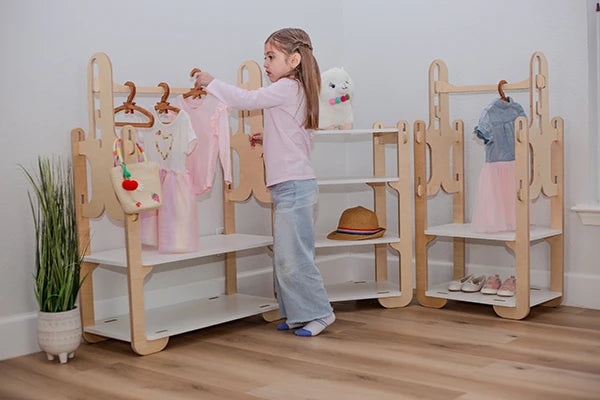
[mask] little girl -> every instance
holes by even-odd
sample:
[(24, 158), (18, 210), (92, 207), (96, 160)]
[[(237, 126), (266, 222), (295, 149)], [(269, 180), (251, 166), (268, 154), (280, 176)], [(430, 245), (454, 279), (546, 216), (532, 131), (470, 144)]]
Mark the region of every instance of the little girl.
[[(300, 29), (287, 28), (276, 31), (267, 38), (264, 45), (264, 69), (272, 84), (267, 87), (256, 90), (245, 90), (213, 78), (210, 74), (203, 72), (197, 73), (195, 87), (203, 86), (207, 91), (234, 108), (246, 110), (264, 109), (264, 157), (267, 186), (270, 190), (274, 208), (274, 260), (275, 282), (281, 317), (287, 320), (277, 326), (278, 330), (298, 329), (294, 333), (299, 336), (316, 336), (334, 321), (335, 317), (322, 281), (322, 277), (314, 261), (314, 241), (313, 208), (317, 201), (318, 189), (310, 155), (310, 136), (306, 129), (317, 129), (319, 116), (318, 96), (321, 84), (319, 67), (313, 55), (311, 41), (307, 33)], [(251, 145), (263, 144), (263, 134), (257, 133), (250, 136)]]

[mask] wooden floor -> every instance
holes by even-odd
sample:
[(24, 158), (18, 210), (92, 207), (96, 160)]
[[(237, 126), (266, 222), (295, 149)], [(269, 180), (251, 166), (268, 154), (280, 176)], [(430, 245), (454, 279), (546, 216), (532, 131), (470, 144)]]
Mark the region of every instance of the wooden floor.
[(135, 356), (128, 343), (111, 340), (93, 345), (83, 344), (66, 366), (47, 361), (43, 352), (0, 362), (0, 399), (287, 399), (512, 399), (600, 399), (600, 311), (568, 307), (555, 308), (535, 307), (527, 319), (520, 321), (504, 320), (496, 316), (490, 306), (451, 302), (442, 310), (428, 309), (415, 304), (399, 309), (383, 309), (374, 301), (335, 303), (337, 321), (321, 336), (313, 338), (296, 337), (290, 332), (276, 332), (274, 323), (265, 323), (259, 316), (173, 337), (163, 352), (143, 357)]

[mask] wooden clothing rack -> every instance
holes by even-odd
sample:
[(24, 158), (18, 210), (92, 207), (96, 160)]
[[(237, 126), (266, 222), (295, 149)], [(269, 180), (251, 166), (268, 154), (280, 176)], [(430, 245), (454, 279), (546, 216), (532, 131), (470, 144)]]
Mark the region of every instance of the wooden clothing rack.
[[(137, 110), (133, 101), (135, 93), (162, 95), (160, 110), (169, 106), (166, 93), (198, 95), (202, 93), (185, 88), (170, 88), (163, 82), (157, 87), (137, 86), (130, 81), (123, 85), (113, 82), (111, 62), (106, 54), (96, 53), (88, 63), (89, 131), (87, 137), (82, 128), (72, 130), (72, 145), (80, 250), (85, 255), (80, 275), (86, 277), (80, 292), (80, 305), (85, 340), (92, 343), (111, 338), (130, 342), (133, 350), (140, 355), (151, 354), (162, 350), (167, 344), (169, 336), (257, 314), (269, 322), (280, 317), (276, 299), (237, 293), (236, 251), (265, 247), (273, 245), (272, 236), (236, 233), (235, 203), (247, 201), (253, 194), (261, 203), (271, 203), (270, 194), (265, 185), (261, 146), (251, 147), (247, 134), (263, 131), (263, 110), (238, 110), (238, 131), (231, 136), (230, 146), (239, 156), (239, 175), (236, 186), (223, 185), (223, 211), (224, 235), (201, 236), (198, 252), (179, 254), (160, 254), (156, 250), (142, 249), (139, 215), (124, 215), (109, 179), (109, 171), (113, 166), (112, 144), (117, 136), (113, 102), (115, 94), (130, 94), (119, 111)], [(374, 279), (336, 283), (325, 287), (332, 302), (376, 298), (383, 307), (404, 307), (412, 300), (412, 216), (410, 158), (410, 125), (404, 120), (393, 126), (385, 126), (378, 121), (371, 129), (343, 131), (318, 131), (316, 135), (365, 135), (372, 142), (373, 160), (373, 176), (316, 179), (319, 185), (346, 185), (367, 184), (373, 189), (375, 212), (381, 224), (385, 224), (387, 213), (386, 186), (396, 191), (398, 198), (398, 232), (387, 232), (383, 237), (357, 241), (330, 240), (319, 235), (315, 240), (315, 248), (374, 246)], [(157, 265), (201, 258), (224, 253), (225, 261), (225, 294), (146, 310), (144, 299), (144, 279)], [(93, 271), (101, 265), (125, 268), (127, 272), (129, 309), (127, 314), (97, 320), (94, 310)], [(90, 233), (90, 219), (99, 218), (105, 212), (113, 219), (124, 220), (125, 243), (122, 248), (92, 252), (89, 247)], [(238, 86), (250, 90), (262, 87), (261, 67), (249, 60), (238, 68)], [(120, 130), (126, 163), (137, 162), (134, 152), (136, 129), (129, 123)], [(388, 246), (399, 253), (398, 282), (388, 278)], [(386, 174), (386, 146), (394, 147), (397, 162), (391, 177)]]
[[(239, 112), (237, 132), (231, 137), (231, 146), (239, 155), (240, 173), (238, 186), (223, 185), (224, 234), (200, 237), (199, 251), (185, 254), (161, 254), (154, 250), (142, 250), (139, 215), (125, 215), (113, 191), (108, 172), (113, 166), (112, 144), (117, 136), (114, 114), (114, 93), (132, 93), (131, 85), (120, 85), (113, 82), (111, 61), (105, 53), (97, 53), (91, 57), (88, 66), (89, 131), (87, 136), (82, 128), (75, 128), (71, 134), (75, 189), (77, 201), (77, 222), (80, 240), (80, 251), (85, 255), (80, 274), (86, 277), (80, 292), (80, 305), (85, 339), (90, 343), (112, 338), (131, 342), (132, 349), (138, 354), (143, 355), (158, 352), (167, 345), (169, 336), (261, 313), (266, 320), (274, 320), (279, 314), (276, 299), (242, 294), (237, 291), (236, 251), (273, 245), (271, 236), (236, 233), (234, 203), (246, 201), (253, 193), (259, 202), (271, 203), (270, 196), (264, 182), (264, 169), (260, 148), (251, 148), (248, 139), (247, 126), (251, 132), (263, 132), (262, 110)], [(225, 294), (149, 310), (144, 307), (144, 278), (158, 265), (184, 260), (198, 259), (217, 254), (225, 254)], [(100, 264), (126, 268), (128, 283), (129, 313), (99, 320), (94, 315), (93, 272)], [(90, 251), (90, 219), (98, 218), (105, 213), (114, 220), (124, 220), (125, 232), (125, 245), (121, 248), (95, 252)], [(242, 64), (238, 71), (238, 86), (255, 90), (263, 85), (260, 68), (256, 63), (249, 61)], [(137, 131), (130, 124), (121, 129), (125, 161), (129, 163), (136, 162), (134, 146)], [(163, 95), (163, 87), (138, 87), (137, 93)], [(186, 94), (190, 88), (171, 88), (171, 94)]]
[[(427, 128), (424, 121), (416, 121), (414, 125), (414, 146), (415, 238), (417, 297), (420, 304), (441, 309), (449, 299), (492, 304), (496, 313), (502, 317), (514, 319), (521, 319), (527, 316), (531, 306), (539, 304), (555, 307), (561, 303), (563, 294), (564, 252), (564, 203), (563, 142), (564, 123), (561, 117), (549, 118), (548, 63), (543, 53), (537, 52), (531, 56), (529, 78), (513, 84), (458, 86), (448, 83), (448, 66), (441, 60), (433, 61), (429, 69), (429, 122)], [(516, 232), (475, 233), (465, 221), (465, 205), (463, 120), (449, 121), (449, 94), (494, 91), (498, 90), (528, 89), (530, 94), (530, 122), (524, 116), (515, 120), (516, 220)], [(428, 245), (438, 236), (453, 237), (454, 280), (463, 277), (465, 273), (465, 239), (482, 239), (492, 241), (502, 241), (514, 253), (516, 261), (516, 294), (513, 298), (447, 291), (447, 283), (430, 287), (428, 280)], [(546, 240), (550, 246), (550, 288), (530, 288), (530, 243), (539, 240)], [(453, 195), (452, 223), (439, 226), (427, 226), (427, 200), (440, 190)], [(542, 193), (550, 199), (551, 209), (549, 227), (529, 226), (530, 200), (536, 199)]]

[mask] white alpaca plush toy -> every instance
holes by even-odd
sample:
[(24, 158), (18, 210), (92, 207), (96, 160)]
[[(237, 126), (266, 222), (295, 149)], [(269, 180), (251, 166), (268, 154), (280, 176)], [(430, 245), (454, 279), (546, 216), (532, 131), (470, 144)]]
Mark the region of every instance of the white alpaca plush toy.
[(319, 96), (319, 129), (351, 129), (353, 122), (353, 115), (351, 103), (353, 92), (353, 81), (347, 72), (342, 68), (334, 67), (321, 74), (321, 90)]

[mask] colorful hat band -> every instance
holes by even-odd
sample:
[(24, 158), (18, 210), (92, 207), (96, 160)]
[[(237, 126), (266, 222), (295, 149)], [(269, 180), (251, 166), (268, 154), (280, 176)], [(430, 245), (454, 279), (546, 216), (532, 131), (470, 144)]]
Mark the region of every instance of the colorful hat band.
[(338, 226), (336, 232), (345, 234), (358, 235), (370, 235), (378, 233), (383, 229), (381, 228), (350, 228), (342, 227)]

